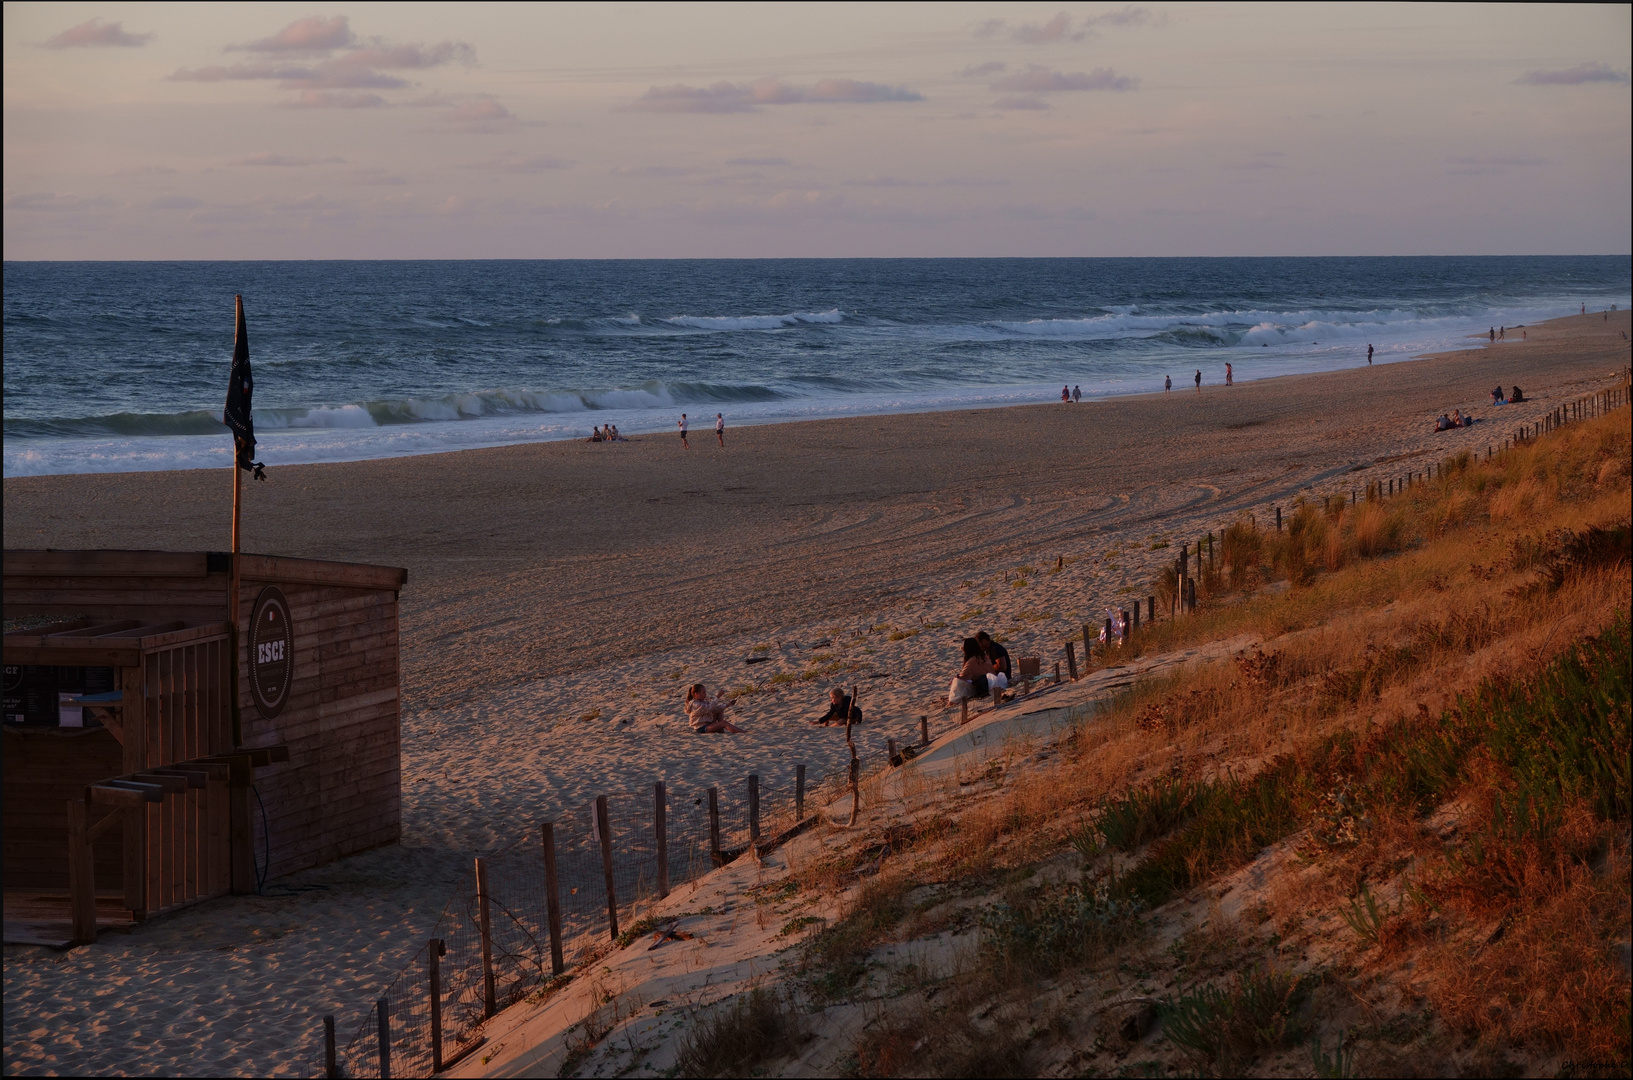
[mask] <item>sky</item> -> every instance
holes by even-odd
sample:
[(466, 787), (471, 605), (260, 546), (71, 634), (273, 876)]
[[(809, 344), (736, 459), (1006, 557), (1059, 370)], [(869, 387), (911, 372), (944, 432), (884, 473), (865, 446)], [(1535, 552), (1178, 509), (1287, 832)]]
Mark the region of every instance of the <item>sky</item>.
[(1622, 254), (1633, 248), (1633, 99), (1629, 83), (1633, 6), (1616, 5), (864, 4), (149, 4), (5, 3), (3, 253), (5, 260)]

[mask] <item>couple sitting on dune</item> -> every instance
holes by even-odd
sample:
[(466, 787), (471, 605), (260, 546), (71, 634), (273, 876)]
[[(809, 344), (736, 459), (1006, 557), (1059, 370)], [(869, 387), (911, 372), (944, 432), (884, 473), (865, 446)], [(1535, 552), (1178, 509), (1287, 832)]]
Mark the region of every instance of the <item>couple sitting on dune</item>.
[(1443, 414), (1437, 418), (1435, 430), (1438, 432), (1456, 428), (1472, 426), (1476, 419), (1472, 416), (1463, 416), (1459, 410), (1454, 410), (1450, 416)]
[(1005, 648), (993, 640), (986, 630), (974, 637), (966, 638), (962, 642), (963, 661), (951, 684), (947, 703), (949, 707), (967, 699), (977, 699), (992, 696), (1008, 687), (1012, 673), (1010, 656)]
[(709, 698), (703, 683), (692, 684), (686, 694), (685, 710), (692, 729), (697, 733), (741, 733), (742, 729), (723, 719), (724, 712), (732, 703), (723, 698)]

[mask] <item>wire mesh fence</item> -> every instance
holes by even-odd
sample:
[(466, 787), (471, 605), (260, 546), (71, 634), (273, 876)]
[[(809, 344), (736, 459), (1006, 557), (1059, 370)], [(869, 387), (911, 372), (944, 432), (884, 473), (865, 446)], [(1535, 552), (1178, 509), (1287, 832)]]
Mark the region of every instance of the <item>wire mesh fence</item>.
[[(613, 793), (574, 808), (473, 863), (430, 934), (373, 1004), (355, 1032), (337, 1032), (327, 1023), (320, 1057), (311, 1063), (308, 1076), (429, 1077), (481, 1046), (484, 1022), (498, 1011), (550, 988), (552, 982), (652, 924), (642, 924), (663, 897), (745, 854), (752, 843), (763, 852), (793, 829), (851, 794), (851, 767), (809, 777), (801, 765), (790, 775), (745, 777), (717, 786), (671, 790), (659, 782), (642, 791)], [(958, 713), (922, 719), (918, 741), (857, 749), (856, 780), (858, 788), (910, 757), (934, 737), (961, 724)]]

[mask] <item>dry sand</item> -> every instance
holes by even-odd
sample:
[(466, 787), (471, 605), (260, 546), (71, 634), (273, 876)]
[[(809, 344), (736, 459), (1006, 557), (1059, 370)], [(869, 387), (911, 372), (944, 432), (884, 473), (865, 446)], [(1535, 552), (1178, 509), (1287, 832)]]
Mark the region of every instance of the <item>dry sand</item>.
[[(1466, 448), (1481, 451), (1560, 404), (1607, 383), (1628, 366), (1627, 315), (1575, 317), (1528, 329), (1530, 338), (1407, 363), (1090, 403), (812, 422), (729, 430), (724, 451), (701, 431), (685, 452), (674, 435), (619, 444), (551, 443), (393, 460), (276, 468), (248, 493), (244, 528), (250, 550), (408, 566), (403, 602), (404, 843), (277, 883), (282, 896), (228, 898), (70, 953), (5, 947), (5, 1072), (296, 1073), (312, 1060), (324, 1012), (348, 1033), (429, 930), (468, 858), (591, 796), (667, 779), (674, 786), (761, 774), (774, 784), (803, 761), (817, 774), (838, 767), (846, 752), (835, 731), (808, 727), (832, 683), (862, 684), (868, 748), (911, 731), (945, 689), (959, 637), (984, 627), (1053, 665), (1067, 636), (1146, 586), (1180, 542), (1308, 493), (1344, 492)], [(226, 548), (226, 477), (210, 471), (5, 479), (5, 547)], [(745, 735), (699, 738), (679, 722), (680, 688), (694, 681), (736, 689), (752, 683), (734, 711)], [(1432, 417), (1456, 407), (1484, 419), (1472, 429), (1434, 434)], [(1532, 402), (1492, 410), (1488, 389), (1518, 381)]]

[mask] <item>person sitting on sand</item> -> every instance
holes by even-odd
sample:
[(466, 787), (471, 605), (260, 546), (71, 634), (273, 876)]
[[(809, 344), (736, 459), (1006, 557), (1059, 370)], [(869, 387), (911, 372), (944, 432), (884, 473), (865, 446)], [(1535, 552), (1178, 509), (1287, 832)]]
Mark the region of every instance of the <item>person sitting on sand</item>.
[(977, 634), (977, 639), (992, 668), (993, 673), (988, 683), (996, 685), (998, 689), (1005, 689), (1013, 678), (1011, 657), (1007, 650), (1000, 644), (994, 641), (986, 629)]
[(838, 688), (833, 688), (830, 692), (830, 706), (827, 713), (818, 719), (809, 722), (816, 726), (844, 725), (848, 720), (852, 723), (861, 723), (861, 709), (851, 705), (851, 699)]
[(952, 680), (947, 705), (952, 706), (965, 699), (984, 698), (990, 695), (989, 678), (991, 674), (991, 666), (976, 637), (963, 638), (962, 646), (963, 662)]
[(1467, 426), (1460, 410), (1454, 409), (1451, 415), (1451, 427), (1455, 428)]
[(1503, 405), (1507, 403), (1501, 384), (1492, 390), (1492, 402), (1493, 406)]
[(1435, 430), (1438, 432), (1447, 430), (1454, 426), (1449, 416), (1444, 413), (1437, 418)]
[(704, 684), (698, 683), (691, 686), (687, 693), (685, 708), (692, 729), (697, 733), (741, 733), (741, 729), (724, 720), (723, 714), (729, 703), (721, 699), (709, 699)]
[(1524, 402), (1525, 400), (1522, 389), (1516, 385), (1513, 387), (1507, 402), (1511, 404)]

